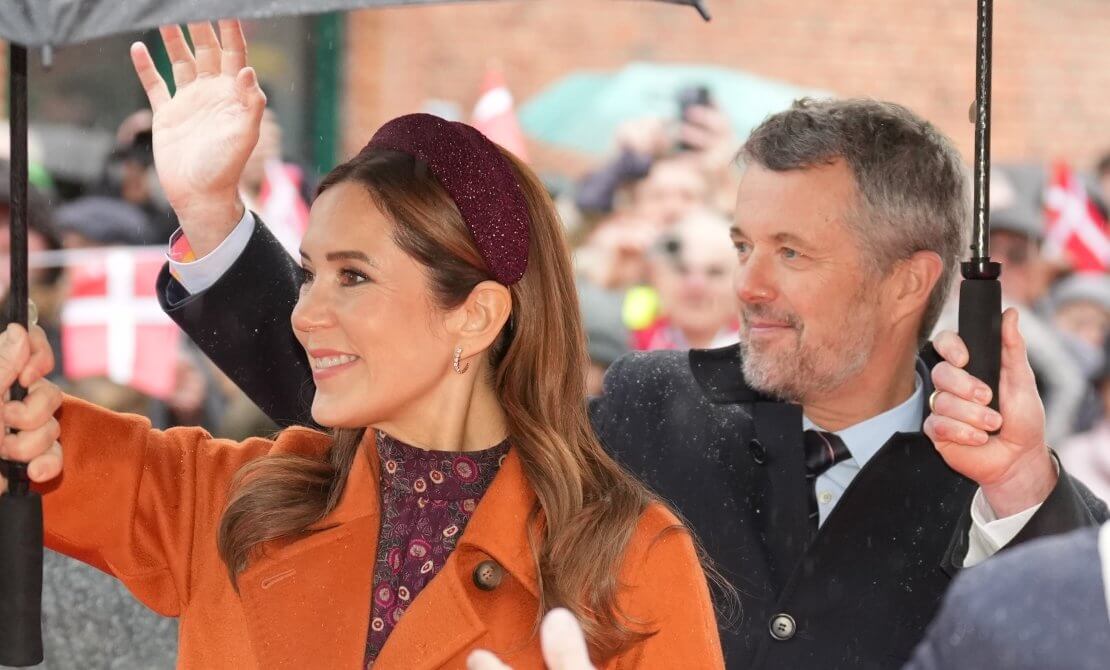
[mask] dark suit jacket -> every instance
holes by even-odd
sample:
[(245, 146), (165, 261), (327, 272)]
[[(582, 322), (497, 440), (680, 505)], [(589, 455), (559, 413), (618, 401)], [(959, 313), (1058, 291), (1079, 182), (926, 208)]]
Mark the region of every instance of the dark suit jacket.
[(947, 670), (967, 668), (995, 668), (1011, 670), (1100, 670), (1110, 666), (1110, 623), (1096, 528), (1086, 528), (1068, 534), (1036, 541), (962, 573), (950, 588), (940, 612), (906, 670)]
[[(630, 470), (676, 507), (699, 537), (719, 570), (739, 588), (743, 612), (732, 630), (721, 630), (729, 668), (899, 668), (921, 638), (966, 550), (970, 503), (976, 485), (949, 469), (922, 432), (895, 434), (857, 476), (810, 545), (808, 534), (800, 407), (761, 395), (744, 383), (737, 346), (714, 350), (638, 353), (621, 359), (607, 372), (604, 395), (591, 404), (592, 421), (606, 447)], [(308, 420), (312, 380), (303, 354), (289, 330), (289, 313), (297, 297), (295, 265), (263, 227), (257, 226), (250, 244), (234, 266), (208, 292), (189, 296), (164, 272), (158, 289), (168, 313), (272, 418), (285, 424)], [(1107, 517), (1105, 506), (1066, 475), (1014, 543), (1091, 524)], [(789, 640), (776, 640), (769, 631), (771, 619), (787, 613), (797, 625)], [(928, 385), (928, 368), (922, 360), (917, 369)]]

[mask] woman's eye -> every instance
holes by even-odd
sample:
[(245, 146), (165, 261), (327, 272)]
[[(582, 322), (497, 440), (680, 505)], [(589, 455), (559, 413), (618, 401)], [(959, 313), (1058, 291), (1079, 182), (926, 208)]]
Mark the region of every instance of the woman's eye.
[(355, 286), (369, 281), (368, 277), (362, 273), (352, 269), (342, 269), (339, 273), (340, 284), (346, 286)]
[(301, 287), (302, 287), (310, 283), (314, 278), (314, 274), (311, 270), (301, 267), (299, 274), (299, 283)]

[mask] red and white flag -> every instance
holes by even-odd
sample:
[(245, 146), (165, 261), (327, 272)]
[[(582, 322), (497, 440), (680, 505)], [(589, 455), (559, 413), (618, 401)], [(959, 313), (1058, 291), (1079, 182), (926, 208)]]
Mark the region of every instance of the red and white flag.
[(169, 397), (174, 388), (181, 334), (176, 325), (162, 310), (157, 302), (155, 284), (157, 275), (165, 259), (163, 254), (124, 248), (115, 248), (71, 266), (68, 270), (70, 293), (61, 311), (63, 374), (72, 380), (93, 376), (106, 376), (116, 383), (129, 386), (161, 400)]
[(296, 165), (272, 161), (265, 165), (265, 177), (255, 210), (266, 225), (290, 255), (298, 259), (300, 243), (307, 229), (309, 214), (309, 208), (301, 194), (302, 174)]
[(497, 68), (489, 67), (485, 75), (481, 90), (481, 94), (473, 110), (471, 125), (491, 140), (510, 151), (523, 161), (528, 161), (525, 137), (515, 114), (514, 101), (503, 74)]
[(1067, 260), (1077, 272), (1099, 271), (1104, 272), (1110, 270), (1110, 234), (1106, 220), (1091, 200), (1082, 182), (1066, 163), (1054, 164), (1045, 197), (1046, 211), (1046, 236), (1042, 254), (1050, 260)]

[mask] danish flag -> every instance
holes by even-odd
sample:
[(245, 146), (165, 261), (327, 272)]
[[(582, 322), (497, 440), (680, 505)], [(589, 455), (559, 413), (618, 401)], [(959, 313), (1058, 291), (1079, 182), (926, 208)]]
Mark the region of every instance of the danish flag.
[(175, 323), (163, 313), (156, 298), (155, 280), (165, 259), (164, 254), (120, 247), (107, 249), (101, 254), (86, 257), (68, 269), (70, 290), (61, 312), (63, 370), (67, 378), (76, 379), (93, 376), (106, 376), (116, 383), (129, 386), (159, 399), (168, 398), (175, 386), (180, 332)]
[(481, 94), (472, 112), (472, 126), (481, 132), (488, 138), (511, 152), (524, 162), (528, 161), (525, 137), (515, 113), (513, 98), (501, 70), (491, 67), (487, 71), (482, 85)]
[(1046, 210), (1046, 236), (1044, 246), (1045, 258), (1068, 260), (1076, 272), (1105, 272), (1110, 269), (1110, 237), (1106, 220), (1090, 199), (1083, 184), (1065, 163), (1058, 163), (1052, 167), (1051, 179), (1045, 196)]

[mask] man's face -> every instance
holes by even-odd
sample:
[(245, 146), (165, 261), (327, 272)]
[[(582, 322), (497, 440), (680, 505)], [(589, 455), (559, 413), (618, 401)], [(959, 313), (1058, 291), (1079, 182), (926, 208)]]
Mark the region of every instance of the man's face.
[(727, 228), (714, 221), (679, 223), (674, 236), (669, 239), (667, 250), (657, 252), (652, 264), (652, 282), (658, 292), (665, 312), (674, 326), (690, 334), (706, 335), (711, 337), (735, 320), (737, 305), (735, 293), (732, 289), (732, 279), (736, 266), (736, 259), (729, 246)]
[(775, 172), (754, 164), (747, 168), (740, 185), (732, 237), (740, 265), (735, 276), (735, 289), (741, 305), (740, 341), (745, 379), (753, 387), (791, 401), (805, 402), (837, 390), (863, 370), (868, 361), (879, 334), (886, 326), (881, 308), (884, 280), (865, 264), (859, 241), (846, 223), (857, 201), (857, 189), (853, 175), (845, 163), (839, 162), (808, 169)]
[(634, 192), (635, 212), (641, 218), (655, 222), (663, 226), (670, 226), (691, 212), (707, 204), (710, 193), (709, 185), (705, 176), (688, 160), (673, 159), (660, 161), (653, 165), (648, 176), (637, 185)]
[(1059, 306), (1056, 310), (1054, 316), (1054, 322), (1057, 328), (1072, 335), (1097, 350), (1102, 346), (1105, 339), (1110, 332), (1110, 313), (1098, 303), (1088, 300), (1073, 300)]
[(1048, 271), (1042, 258), (1038, 243), (1026, 235), (1011, 231), (998, 229), (990, 232), (989, 240), (992, 257), (1003, 262), (1003, 270), (1000, 280), (1002, 292), (1008, 299), (1026, 306), (1031, 306), (1043, 296), (1048, 288)]

